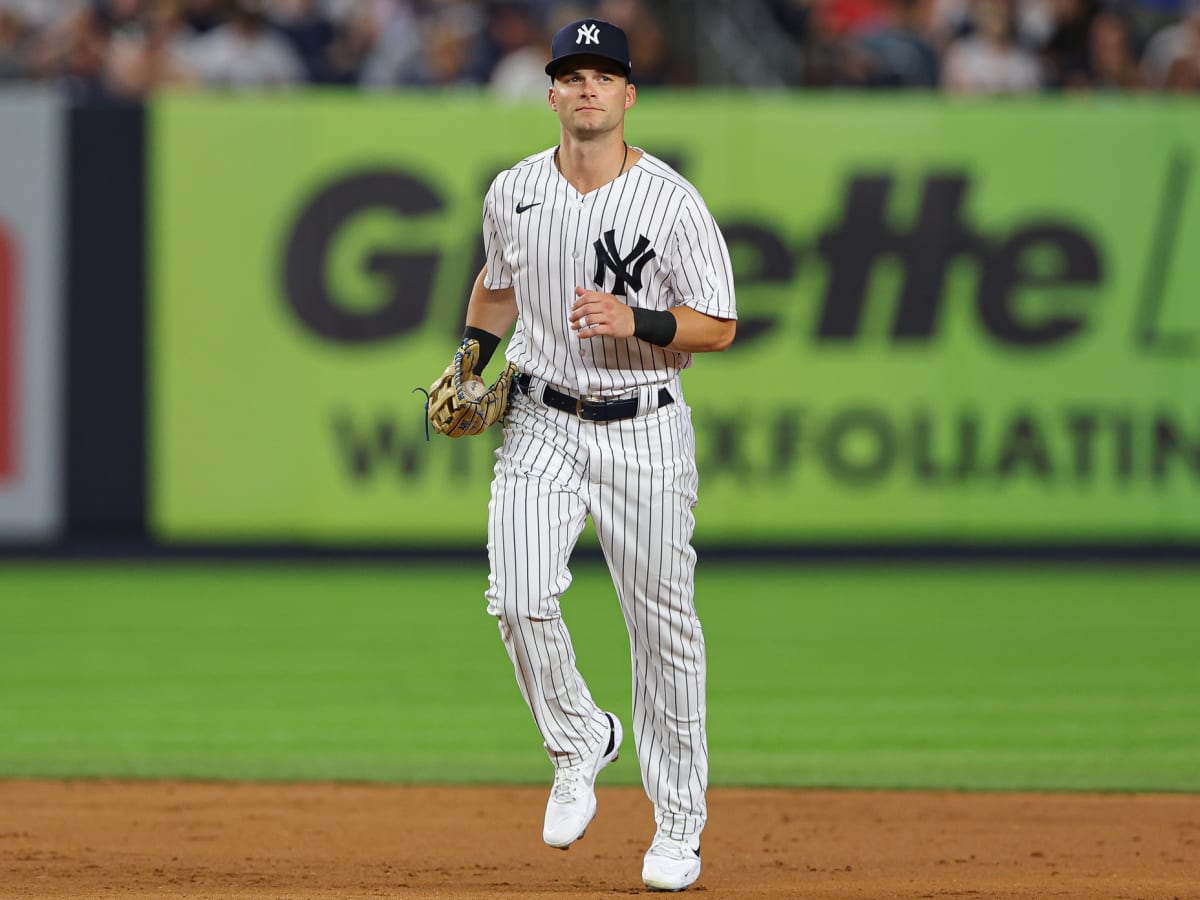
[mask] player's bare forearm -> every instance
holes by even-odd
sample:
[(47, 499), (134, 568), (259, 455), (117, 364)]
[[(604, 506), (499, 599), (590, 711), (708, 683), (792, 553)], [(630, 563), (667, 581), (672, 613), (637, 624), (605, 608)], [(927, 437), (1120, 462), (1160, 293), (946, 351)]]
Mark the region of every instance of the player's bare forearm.
[(677, 324), (675, 336), (667, 348), (674, 351), (691, 353), (704, 352), (718, 352), (727, 349), (733, 342), (736, 332), (736, 320), (715, 318), (699, 312), (689, 307), (673, 307), (669, 312), (675, 316)]
[(472, 289), (468, 304), (465, 324), (491, 333), (502, 338), (513, 326), (517, 317), (517, 306), (515, 292), (512, 287), (496, 290), (485, 287), (484, 280), (486, 268), (479, 273)]
[[(604, 335), (622, 338), (634, 337), (636, 326), (633, 309), (613, 295), (576, 288), (576, 300), (570, 315), (571, 326), (582, 340)], [(723, 351), (731, 345), (736, 332), (736, 320), (708, 316), (689, 307), (680, 306), (670, 309), (667, 313), (675, 318), (674, 334), (666, 348), (674, 351), (690, 353)]]

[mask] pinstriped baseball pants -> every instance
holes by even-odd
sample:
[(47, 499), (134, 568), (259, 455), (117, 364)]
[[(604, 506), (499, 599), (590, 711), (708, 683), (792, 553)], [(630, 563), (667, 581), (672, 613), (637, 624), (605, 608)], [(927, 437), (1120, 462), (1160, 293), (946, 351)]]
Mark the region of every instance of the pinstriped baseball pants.
[(707, 818), (706, 663), (704, 639), (693, 601), (695, 553), (691, 545), (697, 484), (691, 411), (682, 400), (642, 416), (609, 423), (587, 422), (515, 392), (499, 450), (489, 507), (489, 613), (496, 617), (522, 693), (555, 766), (576, 764), (608, 737), (608, 725), (579, 671), (559, 601), (572, 581), (567, 562), (590, 513), (614, 582), (629, 635), (632, 664), (632, 728), (643, 781), (661, 832), (677, 838), (700, 833)]

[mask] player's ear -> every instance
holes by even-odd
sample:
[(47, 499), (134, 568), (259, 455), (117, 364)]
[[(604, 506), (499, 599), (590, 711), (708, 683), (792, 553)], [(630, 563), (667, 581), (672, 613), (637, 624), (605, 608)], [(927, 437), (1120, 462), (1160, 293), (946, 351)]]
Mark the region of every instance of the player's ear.
[(552, 110), (557, 111), (557, 102), (555, 86), (552, 83), (548, 91), (548, 104)]
[(625, 109), (627, 110), (633, 106), (636, 100), (636, 87), (631, 83), (627, 83), (625, 103)]

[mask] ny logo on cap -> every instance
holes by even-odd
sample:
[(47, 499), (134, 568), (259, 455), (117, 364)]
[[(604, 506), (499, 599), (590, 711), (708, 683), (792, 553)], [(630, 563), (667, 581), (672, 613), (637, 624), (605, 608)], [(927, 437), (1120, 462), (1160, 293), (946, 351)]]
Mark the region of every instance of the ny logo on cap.
[(599, 29), (597, 24), (586, 24), (580, 26), (577, 32), (577, 37), (576, 44), (599, 44), (600, 40)]

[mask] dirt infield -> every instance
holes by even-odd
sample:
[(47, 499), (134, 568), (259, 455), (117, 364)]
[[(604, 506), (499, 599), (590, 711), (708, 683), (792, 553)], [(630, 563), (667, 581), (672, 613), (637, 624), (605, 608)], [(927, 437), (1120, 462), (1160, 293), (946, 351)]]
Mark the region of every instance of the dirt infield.
[[(641, 893), (640, 859), (652, 831), (647, 800), (637, 788), (599, 788), (599, 815), (584, 839), (567, 852), (551, 850), (539, 841), (545, 789), (399, 786), (0, 781), (0, 897), (7, 898), (418, 898), (602, 898)], [(704, 847), (704, 873), (690, 893), (709, 898), (1040, 898), (1200, 900), (1200, 795), (1063, 795), (731, 790), (713, 790)]]

